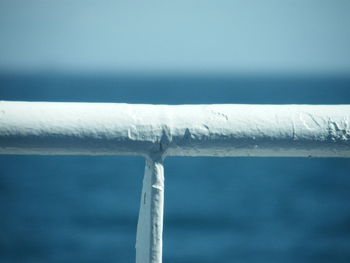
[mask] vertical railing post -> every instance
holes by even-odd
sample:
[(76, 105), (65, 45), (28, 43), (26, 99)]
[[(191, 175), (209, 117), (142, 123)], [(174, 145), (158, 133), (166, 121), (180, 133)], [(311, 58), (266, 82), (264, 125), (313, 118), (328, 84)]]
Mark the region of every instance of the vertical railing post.
[(164, 170), (162, 160), (157, 160), (159, 159), (148, 157), (150, 158), (146, 158), (146, 163), (141, 198), (139, 215), (137, 227), (136, 248), (136, 263), (162, 263), (162, 243), (163, 221), (164, 193)]

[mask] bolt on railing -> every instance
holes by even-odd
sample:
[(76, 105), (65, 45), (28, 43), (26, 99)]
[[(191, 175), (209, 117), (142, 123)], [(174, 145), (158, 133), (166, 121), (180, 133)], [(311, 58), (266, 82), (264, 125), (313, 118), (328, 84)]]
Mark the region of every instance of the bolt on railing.
[(162, 259), (162, 246), (164, 183), (163, 159), (167, 156), (288, 156), (311, 157), (350, 157), (350, 105), (175, 105), (137, 105), (113, 103), (65, 103), (43, 102), (11, 102), (1, 101), (0, 106), (0, 154), (35, 154), (48, 155), (65, 154), (104, 155), (140, 155), (146, 157), (146, 165), (141, 196), (139, 218), (137, 227), (136, 256), (136, 263), (160, 263)]

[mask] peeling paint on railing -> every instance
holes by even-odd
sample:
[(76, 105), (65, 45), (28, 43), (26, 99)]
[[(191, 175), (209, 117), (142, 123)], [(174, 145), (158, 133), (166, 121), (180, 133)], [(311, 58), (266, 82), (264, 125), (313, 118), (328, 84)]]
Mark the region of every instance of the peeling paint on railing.
[(165, 155), (198, 156), (304, 156), (325, 157), (350, 157), (350, 106), (346, 105), (182, 105), (175, 106), (163, 105), (139, 105), (104, 103), (0, 102), (0, 153), (11, 154), (78, 154), (101, 155), (148, 155), (162, 150)]

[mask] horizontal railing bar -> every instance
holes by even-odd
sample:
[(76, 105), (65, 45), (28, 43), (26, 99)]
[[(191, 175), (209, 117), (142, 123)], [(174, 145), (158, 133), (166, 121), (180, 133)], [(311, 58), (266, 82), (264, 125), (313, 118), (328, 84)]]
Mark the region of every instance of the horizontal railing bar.
[(350, 157), (350, 105), (189, 105), (146, 105), (111, 103), (69, 103), (47, 102), (18, 102), (0, 101), (0, 154), (76, 154), (99, 155), (144, 155), (161, 154), (171, 156), (281, 156), (322, 157)]

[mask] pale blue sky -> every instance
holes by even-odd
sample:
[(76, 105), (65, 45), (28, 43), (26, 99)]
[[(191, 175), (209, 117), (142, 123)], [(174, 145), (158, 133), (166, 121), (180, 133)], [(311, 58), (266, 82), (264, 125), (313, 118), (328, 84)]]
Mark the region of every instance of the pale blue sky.
[(212, 1), (198, 0), (154, 1), (69, 0), (0, 0), (0, 70), (31, 70), (98, 71), (205, 72), (321, 72), (350, 73), (350, 1), (330, 0), (244, 0), (222, 0)]

